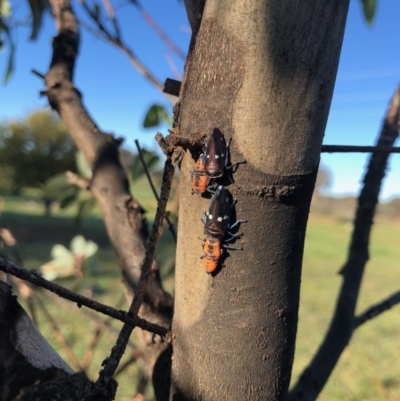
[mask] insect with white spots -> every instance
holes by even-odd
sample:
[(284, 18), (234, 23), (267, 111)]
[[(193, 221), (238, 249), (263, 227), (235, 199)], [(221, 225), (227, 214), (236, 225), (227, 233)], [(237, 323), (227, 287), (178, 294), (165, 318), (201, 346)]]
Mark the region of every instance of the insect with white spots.
[(242, 222), (246, 222), (246, 220), (238, 220), (234, 223), (230, 224), (232, 212), (232, 208), (235, 202), (232, 202), (230, 193), (226, 188), (219, 185), (211, 200), (209, 210), (204, 215), (202, 219), (204, 226), (204, 232), (206, 236), (203, 248), (204, 254), (202, 257), (203, 267), (207, 273), (212, 273), (217, 269), (220, 259), (223, 253), (223, 248), (234, 250), (242, 250), (242, 248), (234, 247), (226, 244), (241, 236), (243, 234), (235, 234), (230, 231)]
[(218, 128), (214, 128), (212, 132), (209, 140), (206, 146), (204, 155), (205, 159), (205, 173), (208, 177), (213, 178), (218, 178), (223, 176), (224, 172), (228, 169), (232, 169), (236, 166), (240, 164), (245, 163), (245, 161), (241, 161), (236, 163), (232, 165), (228, 165), (229, 163), (229, 147), (231, 140), (231, 138), (227, 144), (223, 135)]

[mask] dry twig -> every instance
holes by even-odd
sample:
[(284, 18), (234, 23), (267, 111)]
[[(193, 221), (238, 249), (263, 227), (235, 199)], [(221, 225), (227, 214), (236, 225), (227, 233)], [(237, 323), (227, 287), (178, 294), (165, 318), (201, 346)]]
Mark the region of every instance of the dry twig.
[[(170, 158), (167, 158), (164, 168), (160, 200), (159, 201), (152, 231), (147, 245), (146, 254), (142, 267), (141, 274), (138, 285), (135, 291), (135, 294), (128, 312), (129, 316), (137, 316), (141, 305), (145, 297), (147, 285), (152, 274), (152, 267), (157, 244), (161, 235), (163, 222), (174, 172), (174, 168)], [(105, 362), (104, 368), (100, 373), (97, 385), (101, 388), (105, 388), (110, 380), (113, 376), (125, 351), (126, 345), (132, 332), (136, 325), (131, 323), (125, 323), (122, 329), (116, 343), (111, 352), (110, 356)]]
[(81, 370), (85, 371), (85, 369), (73, 352), (72, 346), (62, 332), (58, 324), (49, 311), (44, 303), (41, 299), (40, 296), (36, 295), (36, 299), (40, 308), (41, 308), (46, 319), (52, 328), (56, 335), (57, 340), (63, 348), (67, 357), (72, 365), (74, 365), (77, 370)]
[(134, 315), (130, 316), (125, 311), (118, 310), (76, 293), (43, 278), (39, 273), (34, 270), (28, 270), (17, 265), (0, 257), (0, 270), (48, 290), (60, 296), (73, 302), (77, 303), (78, 307), (84, 306), (123, 322), (128, 322), (145, 330), (165, 337), (168, 333), (168, 329), (159, 325), (151, 323)]
[[(141, 148), (138, 140), (135, 140), (135, 144), (137, 148), (139, 156), (140, 159), (142, 164), (147, 178), (157, 202), (159, 202), (159, 197), (157, 191), (155, 187), (143, 156), (142, 150)], [(165, 214), (165, 219), (167, 222), (172, 236), (176, 244), (177, 238), (174, 225), (173, 224), (170, 219), (168, 214)]]

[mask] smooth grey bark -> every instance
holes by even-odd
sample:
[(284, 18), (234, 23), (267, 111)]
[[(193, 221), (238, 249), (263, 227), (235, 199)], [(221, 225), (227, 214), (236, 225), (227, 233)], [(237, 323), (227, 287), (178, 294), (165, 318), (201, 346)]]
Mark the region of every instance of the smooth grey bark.
[(302, 2), (298, 1), (262, 0), (247, 2), (236, 0), (207, 0), (199, 32), (192, 44), (181, 89), (179, 113), (176, 117), (180, 136), (194, 137), (200, 133), (207, 134), (216, 126), (224, 133), (226, 139), (232, 137), (232, 162), (246, 158), (247, 164), (240, 166), (234, 175), (235, 185), (224, 182), (237, 200), (236, 218), (249, 220), (239, 228), (244, 234), (237, 244), (245, 251), (231, 251), (216, 275), (210, 277), (202, 270), (200, 258), (202, 251), (198, 238), (203, 232), (200, 209), (208, 209), (209, 200), (190, 193), (190, 172), (195, 163), (188, 151), (182, 162), (180, 180), (180, 209), (176, 277), (175, 308), (173, 324), (172, 400), (282, 400), (289, 385), (297, 324), (302, 253), (310, 202), (319, 161), (319, 156), (335, 80), (349, 2), (336, 0)]

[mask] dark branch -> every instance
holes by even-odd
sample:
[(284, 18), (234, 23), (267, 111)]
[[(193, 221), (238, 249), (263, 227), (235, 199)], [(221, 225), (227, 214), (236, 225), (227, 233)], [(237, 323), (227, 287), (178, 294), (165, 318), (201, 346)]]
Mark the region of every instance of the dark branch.
[(398, 291), (389, 296), (389, 297), (374, 305), (373, 305), (361, 314), (355, 318), (354, 323), (354, 330), (360, 326), (366, 322), (372, 319), (389, 310), (394, 306), (400, 303), (400, 291)]
[[(159, 202), (159, 197), (157, 191), (155, 187), (143, 156), (142, 150), (141, 148), (138, 140), (135, 140), (135, 144), (137, 148), (139, 156), (140, 159), (142, 164), (147, 178), (157, 202)], [(177, 238), (174, 225), (172, 223), (167, 214), (165, 214), (165, 218), (167, 222), (171, 233), (176, 244)]]
[[(152, 268), (156, 247), (162, 232), (163, 221), (165, 214), (175, 168), (173, 166), (170, 158), (167, 158), (164, 168), (160, 200), (159, 201), (153, 227), (146, 250), (146, 255), (143, 262), (140, 279), (136, 289), (135, 294), (128, 312), (129, 316), (137, 316), (146, 294), (146, 288), (153, 273)], [(132, 332), (135, 327), (135, 323), (127, 322), (122, 328), (116, 343), (111, 352), (110, 357), (106, 360), (104, 368), (100, 373), (98, 381), (95, 383), (101, 388), (105, 388), (113, 376), (124, 353), (127, 343)]]
[[(327, 333), (314, 358), (306, 368), (293, 388), (288, 395), (288, 401), (300, 400), (305, 401), (312, 401), (316, 399), (323, 388), (352, 336), (354, 328), (354, 315), (362, 279), (366, 264), (369, 258), (369, 247), (370, 235), (381, 186), (385, 173), (390, 153), (372, 153), (363, 182), (364, 184), (358, 199), (358, 203), (351, 242), (348, 253), (348, 259), (341, 271), (343, 275), (343, 281), (337, 301), (336, 309)], [(377, 144), (378, 148), (392, 147), (398, 137), (398, 125), (400, 113), (400, 86), (391, 100)]]
[[(85, 0), (81, 0), (81, 3), (85, 11), (99, 30), (100, 35), (81, 21), (81, 24), (90, 31), (101, 38), (112, 44), (124, 53), (125, 53), (134, 67), (147, 79), (157, 88), (162, 92), (163, 86), (158, 80), (150, 71), (139, 59), (132, 49), (123, 42), (120, 36), (113, 35), (101, 21), (96, 13), (87, 5)], [(170, 97), (168, 98), (172, 101)]]
[[(130, 278), (125, 283), (132, 283), (132, 291), (137, 284), (140, 276), (140, 270), (145, 253), (145, 243), (147, 239), (147, 225), (143, 215), (143, 210), (136, 200), (132, 198), (127, 177), (124, 169), (121, 164), (119, 154), (119, 141), (101, 131), (93, 120), (84, 106), (80, 95), (74, 86), (71, 78), (79, 45), (79, 33), (78, 24), (69, 0), (51, 0), (54, 15), (57, 23), (58, 33), (53, 42), (53, 55), (50, 67), (45, 79), (47, 87), (46, 93), (53, 108), (59, 112), (60, 116), (74, 140), (77, 146), (85, 156), (93, 171), (93, 177), (90, 185), (90, 189), (102, 212), (109, 237), (117, 256), (123, 275)], [(153, 307), (150, 313), (156, 320), (165, 322), (169, 319), (172, 306), (171, 296), (162, 289), (159, 279), (155, 278), (148, 299), (156, 300), (153, 305), (158, 304), (158, 309)]]
[(136, 316), (128, 316), (126, 312), (118, 310), (76, 293), (61, 286), (46, 280), (39, 273), (34, 270), (28, 270), (17, 265), (0, 257), (0, 270), (40, 287), (48, 290), (56, 294), (61, 297), (77, 303), (78, 307), (84, 306), (123, 322), (129, 322), (142, 329), (165, 337), (168, 333), (168, 329), (159, 325), (151, 323)]
[(384, 146), (358, 146), (336, 145), (322, 145), (321, 153), (350, 153), (354, 152), (361, 153), (400, 153), (400, 147)]
[[(104, 320), (99, 316), (97, 312), (91, 309), (80, 309), (80, 312), (89, 319), (90, 319), (99, 327), (101, 327), (106, 330), (115, 337), (119, 336), (119, 330), (111, 324), (111, 319)], [(44, 296), (49, 300), (51, 300), (56, 303), (61, 307), (76, 311), (75, 305), (60, 297), (53, 293), (49, 292), (43, 292)], [(131, 340), (128, 344), (129, 348), (136, 349), (137, 347)]]
[(45, 75), (41, 73), (35, 69), (31, 69), (31, 72), (35, 75), (44, 80), (45, 79)]
[(169, 78), (167, 78), (164, 84), (164, 87), (163, 92), (174, 96), (179, 97), (179, 95), (181, 87), (182, 82)]
[(206, 0), (184, 0), (185, 7), (187, 12), (188, 19), (192, 30), (192, 41), (196, 36), (200, 27)]

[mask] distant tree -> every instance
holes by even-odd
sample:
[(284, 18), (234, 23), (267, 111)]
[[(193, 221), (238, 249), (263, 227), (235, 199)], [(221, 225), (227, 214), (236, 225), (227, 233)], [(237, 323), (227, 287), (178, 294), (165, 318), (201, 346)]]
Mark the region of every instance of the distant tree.
[(14, 121), (0, 124), (0, 168), (2, 172), (0, 179), (0, 193), (7, 193), (18, 194), (24, 186), (38, 188), (50, 177), (67, 170), (75, 170), (75, 155), (76, 149), (74, 143), (62, 122), (55, 114), (49, 111), (37, 111), (20, 121)]
[(400, 198), (396, 198), (389, 202), (391, 214), (390, 212), (392, 218), (400, 218)]
[(321, 164), (319, 167), (318, 173), (315, 185), (315, 194), (322, 195), (323, 190), (328, 188), (332, 183), (332, 175), (328, 168), (325, 166)]

